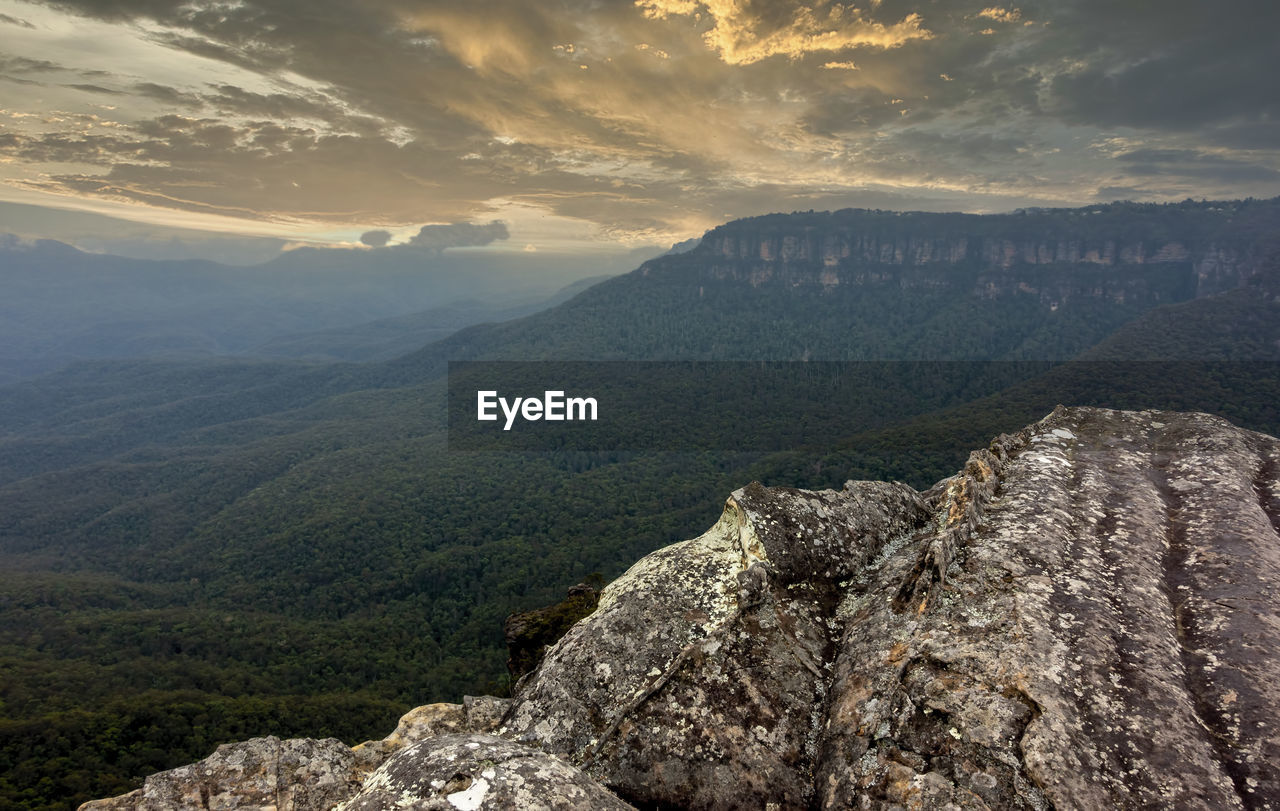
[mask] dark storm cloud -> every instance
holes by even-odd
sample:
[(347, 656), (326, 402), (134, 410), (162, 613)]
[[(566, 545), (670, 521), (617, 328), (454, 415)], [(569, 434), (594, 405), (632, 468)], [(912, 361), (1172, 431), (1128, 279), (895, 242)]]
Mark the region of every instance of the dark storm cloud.
[(882, 174), (888, 178), (915, 182), (919, 185), (959, 179), (970, 189), (983, 189), (997, 185), (1013, 187), (1034, 185), (1037, 160), (1023, 157), (1033, 149), (1029, 142), (1015, 133), (1001, 135), (979, 129), (948, 131), (906, 129), (892, 136), (878, 140), (853, 156), (855, 160), (869, 162), (879, 167)]
[(1280, 178), (1280, 172), (1267, 166), (1247, 161), (1186, 149), (1136, 149), (1116, 156), (1117, 160), (1126, 164), (1126, 173), (1136, 176), (1176, 176), (1225, 183), (1237, 183), (1245, 181), (1272, 180)]
[(483, 225), (476, 225), (468, 223), (458, 223), (446, 225), (424, 225), (406, 244), (411, 247), (438, 250), (454, 247), (471, 247), (488, 245), (495, 241), (508, 239), (509, 235), (505, 222), (493, 221)]
[(333, 115), (333, 110), (310, 99), (286, 93), (273, 93), (267, 94), (251, 92), (235, 86), (223, 84), (213, 88), (213, 93), (202, 96), (204, 102), (222, 110), (246, 115), (280, 120), (298, 117), (315, 117), (326, 118)]
[(367, 246), (378, 248), (384, 247), (390, 240), (392, 236), (391, 232), (384, 230), (371, 230), (362, 234), (360, 238), (361, 243)]
[(1229, 121), (1265, 121), (1280, 115), (1280, 87), (1269, 72), (1274, 69), (1275, 55), (1254, 50), (1218, 52), (1228, 43), (1207, 43), (1201, 48), (1184, 47), (1170, 54), (1154, 55), (1131, 67), (1117, 66), (1117, 55), (1099, 55), (1099, 63), (1053, 77), (1049, 85), (1050, 109), (1072, 122), (1178, 131), (1195, 130)]
[(1203, 129), (1207, 140), (1228, 148), (1244, 150), (1275, 151), (1280, 143), (1280, 132), (1274, 119), (1259, 115), (1252, 117), (1238, 117), (1234, 120), (1208, 125)]
[(1079, 123), (1179, 131), (1219, 125), (1226, 120), (1276, 116), (1280, 111), (1280, 91), (1274, 78), (1277, 65), (1275, 33), (1280, 23), (1280, 5), (1269, 0), (1235, 0), (1228, 4), (1203, 3), (1196, 0), (1166, 0), (1160, 3), (1119, 3), (1108, 0), (1078, 0), (1054, 9), (1052, 47), (1065, 63), (1047, 81), (1046, 103), (1052, 112)]

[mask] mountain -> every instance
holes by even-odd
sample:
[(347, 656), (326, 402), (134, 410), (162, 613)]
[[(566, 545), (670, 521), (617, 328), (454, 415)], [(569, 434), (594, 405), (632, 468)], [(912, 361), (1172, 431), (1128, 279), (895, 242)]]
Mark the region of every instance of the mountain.
[(636, 271), (596, 286), (554, 310), (496, 327), (469, 329), (391, 364), (401, 380), (441, 372), (441, 361), (480, 358), (539, 359), (1014, 360), (1072, 358), (1146, 310), (1241, 287), (1280, 247), (1280, 198), (1274, 200), (1166, 205), (1123, 204), (1000, 215), (901, 213), (859, 210), (771, 216), (736, 221), (709, 231), (692, 251), (650, 259)]
[[(0, 388), (0, 664), (12, 677), (1, 681), (0, 759), (13, 766), (4, 796), (83, 798), (121, 793), (146, 773), (200, 757), (212, 743), (269, 733), (368, 737), (408, 704), (504, 689), (503, 617), (549, 603), (595, 572), (611, 578), (640, 557), (714, 522), (716, 498), (751, 478), (794, 486), (839, 486), (846, 478), (895, 479), (921, 489), (964, 462), (969, 446), (1027, 423), (1060, 402), (1216, 411), (1254, 430), (1279, 431), (1275, 366), (1202, 368), (1190, 382), (1164, 369), (1099, 377), (1096, 364), (1064, 363), (1108, 341), (1120, 358), (1136, 340), (1153, 341), (1144, 352), (1173, 361), (1199, 341), (1259, 362), (1249, 321), (1217, 315), (1247, 311), (1263, 325), (1275, 323), (1250, 280), (1269, 278), (1269, 246), (1280, 229), (1278, 200), (1164, 206), (1110, 206), (981, 217), (858, 211), (759, 218), (722, 225), (687, 252), (650, 260), (631, 273), (593, 285), (556, 307), (506, 323), (475, 325), (399, 358), (375, 363), (321, 363), (238, 358), (185, 362), (140, 359), (77, 363), (51, 375)], [(725, 387), (721, 400), (772, 410), (779, 425), (813, 419), (828, 435), (822, 446), (775, 454), (650, 451), (460, 453), (450, 448), (445, 412), (448, 362), (484, 358), (901, 361), (899, 380), (831, 401), (804, 389)], [(1116, 332), (1179, 307), (1203, 313), (1197, 333)], [(646, 403), (667, 409), (666, 448), (683, 447), (680, 393), (654, 385)], [(994, 391), (965, 366), (975, 359), (1008, 371)], [(746, 410), (725, 410), (718, 434), (733, 435)], [(39, 763), (62, 763), (46, 784)], [(33, 749), (35, 729), (55, 732)], [(87, 778), (71, 764), (93, 764)]]
[(1063, 409), (970, 455), (962, 470), (920, 493), (901, 483), (849, 481), (839, 490), (809, 491), (750, 484), (731, 493), (719, 521), (700, 536), (651, 553), (606, 587), (594, 612), (571, 628), (509, 700), (467, 697), (465, 705), (423, 706), (405, 716), (392, 736), (349, 749), (336, 741), (260, 739), (222, 747), (200, 764), (151, 776), (133, 793), (88, 805), (85, 811), (132, 811), (215, 795), (227, 809), (285, 802), (304, 809), (431, 807), (749, 808), (968, 807), (996, 808), (1267, 807), (1280, 801), (1280, 743), (1268, 723), (1280, 710), (1280, 661), (1268, 653), (1280, 644), (1280, 568), (1273, 553), (1280, 538), (1280, 441), (1204, 414)]
[(609, 278), (609, 276), (593, 276), (570, 284), (550, 296), (512, 306), (497, 306), (477, 300), (457, 302), (450, 306), (343, 327), (276, 337), (255, 348), (251, 354), (266, 358), (294, 358), (310, 360), (351, 361), (388, 360), (404, 355), (447, 336), (465, 327), (485, 322), (501, 322), (516, 319), (564, 302), (586, 289)]
[(1280, 261), (1272, 256), (1244, 285), (1217, 295), (1155, 309), (1125, 325), (1083, 354), (1082, 360), (1131, 361), (1135, 360), (1164, 361), (1171, 359), (1204, 360), (1280, 360)]
[(360, 324), (436, 309), (436, 339), (451, 327), (532, 312), (566, 285), (586, 277), (631, 269), (637, 253), (585, 258), (476, 250), (431, 251), (400, 248), (373, 250), (297, 249), (259, 266), (241, 267), (196, 260), (175, 261), (143, 260), (83, 252), (49, 239), (31, 242), (0, 236), (0, 283), (6, 292), (0, 311), (0, 383), (52, 370), (79, 359), (255, 354), (264, 342), (300, 333), (342, 328), (347, 337), (336, 341), (340, 358), (344, 340), (358, 357), (363, 345), (409, 340), (405, 350), (421, 345), (413, 334), (401, 338), (395, 326), (430, 329), (432, 314), (421, 315), (409, 325), (378, 324), (366, 336)]
[(968, 401), (898, 421), (887, 427), (861, 431), (814, 448), (771, 456), (752, 470), (753, 477), (811, 487), (838, 487), (845, 478), (894, 477), (914, 482), (944, 476), (948, 461), (993, 434), (1029, 420), (1063, 402), (1119, 409), (1170, 408), (1207, 411), (1273, 434), (1280, 434), (1280, 255), (1274, 255), (1242, 287), (1219, 294), (1149, 310), (1074, 359)]

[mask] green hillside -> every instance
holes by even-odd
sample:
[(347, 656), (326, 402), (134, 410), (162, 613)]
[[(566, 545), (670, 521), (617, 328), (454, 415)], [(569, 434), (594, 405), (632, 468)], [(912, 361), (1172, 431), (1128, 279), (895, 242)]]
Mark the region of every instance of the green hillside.
[[(508, 613), (554, 602), (572, 584), (597, 573), (611, 579), (646, 552), (709, 527), (727, 493), (756, 477), (771, 484), (820, 486), (854, 478), (901, 479), (921, 488), (957, 469), (970, 449), (1045, 414), (1058, 402), (1213, 410), (1257, 430), (1279, 431), (1275, 291), (1266, 272), (1254, 288), (1198, 298), (1192, 261), (1118, 267), (1089, 262), (990, 265), (974, 257), (943, 266), (885, 267), (853, 257), (835, 269), (847, 283), (825, 284), (822, 259), (769, 264), (774, 276), (762, 280), (760, 258), (726, 258), (706, 239), (697, 251), (650, 261), (635, 272), (592, 287), (556, 308), (511, 322), (474, 327), (385, 364), (338, 364), (254, 361), (87, 363), (0, 390), (0, 808), (56, 808), (126, 790), (150, 771), (204, 757), (215, 743), (260, 734), (336, 735), (350, 742), (389, 733), (397, 714), (412, 705), (505, 688), (501, 622)], [(1078, 355), (1091, 362), (1025, 368), (999, 392), (953, 386), (913, 411), (878, 391), (831, 413), (833, 435), (825, 446), (780, 453), (667, 452), (450, 453), (444, 418), (447, 361), (473, 358), (558, 359), (1061, 361)], [(1060, 213), (930, 221), (926, 228), (1067, 240), (1083, 220), (1080, 238), (1155, 239), (1164, 214), (1193, 241), (1254, 229), (1278, 209), (1261, 203), (1224, 212), (1217, 206), (1118, 209), (1114, 234), (1101, 215)], [(888, 235), (909, 217), (867, 213), (773, 218), (724, 227), (749, 240), (786, 224), (833, 234), (867, 222)], [(798, 391), (753, 394), (786, 416), (803, 410)], [(1121, 368), (1093, 362), (1135, 357), (1181, 362)], [(1264, 249), (1262, 236), (1234, 233), (1241, 256)], [(1182, 363), (1181, 359), (1256, 361), (1253, 365)]]

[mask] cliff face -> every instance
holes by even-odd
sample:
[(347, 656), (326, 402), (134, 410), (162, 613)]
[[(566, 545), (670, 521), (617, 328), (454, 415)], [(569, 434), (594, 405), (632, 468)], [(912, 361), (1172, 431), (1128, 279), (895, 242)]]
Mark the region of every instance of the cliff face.
[[(556, 644), (513, 701), (475, 700), (452, 711), (453, 724), (422, 725), (382, 742), (314, 757), (345, 763), (341, 777), (312, 763), (276, 769), (274, 806), (254, 781), (196, 766), (149, 778), (145, 788), (98, 808), (161, 808), (183, 779), (186, 798), (218, 797), (217, 807), (380, 808), (601, 807), (800, 808), (1280, 807), (1280, 441), (1198, 414), (1059, 409), (1044, 420), (972, 454), (963, 471), (921, 494), (903, 485), (852, 481), (840, 491), (810, 492), (750, 485), (730, 495), (721, 520), (701, 537), (657, 551), (604, 589), (597, 609)], [(316, 792), (317, 773), (337, 789)], [(310, 752), (297, 741), (276, 746)]]
[[(1127, 288), (1130, 296), (1157, 290), (1165, 301), (1210, 295), (1237, 287), (1255, 273), (1274, 245), (1259, 239), (1259, 223), (1280, 224), (1280, 208), (1271, 200), (1245, 206), (1237, 202), (1215, 206), (1188, 204), (1173, 207), (1113, 205), (1082, 209), (1038, 210), (1009, 215), (973, 215), (858, 211), (751, 218), (730, 223), (708, 232), (695, 252), (708, 279), (731, 279), (757, 285), (773, 282), (831, 287), (891, 282), (908, 288), (945, 285), (954, 280), (938, 273), (963, 267), (984, 273), (977, 291), (986, 296), (1017, 292), (1116, 298)], [(1068, 272), (1087, 281), (1082, 285), (1073, 285), (1050, 271)], [(1039, 283), (1026, 281), (1028, 268)]]

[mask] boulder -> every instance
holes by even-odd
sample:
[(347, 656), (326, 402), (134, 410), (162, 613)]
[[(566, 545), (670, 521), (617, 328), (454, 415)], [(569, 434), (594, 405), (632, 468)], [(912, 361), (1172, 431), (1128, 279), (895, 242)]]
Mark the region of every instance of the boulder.
[(479, 809), (521, 809), (525, 811), (549, 811), (553, 809), (595, 809), (609, 811), (631, 808), (578, 769), (557, 758), (494, 736), (474, 733), (443, 735), (423, 740), (397, 753), (366, 780), (360, 793), (339, 807), (343, 811), (385, 811), (389, 809), (414, 809), (420, 811), (475, 811)]
[(177, 809), (208, 809), (212, 811), (230, 811), (234, 809), (274, 809), (294, 811), (326, 811), (355, 794), (361, 784), (355, 756), (351, 749), (335, 739), (316, 740), (263, 737), (244, 742), (222, 745), (209, 757), (197, 763), (152, 775), (146, 779), (142, 788), (116, 798), (89, 802), (81, 806), (81, 811), (173, 811)]
[(622, 797), (642, 805), (690, 808), (785, 807), (1271, 807), (1280, 801), (1280, 587), (1280, 452), (1277, 441), (1203, 414), (1133, 413), (1081, 408), (1057, 410), (1044, 420), (973, 454), (962, 472), (919, 495), (900, 485), (853, 482), (838, 492), (813, 493), (752, 485), (733, 494), (718, 524), (701, 537), (651, 554), (605, 589), (597, 610), (553, 648), (510, 712), (499, 734), (571, 759)]

